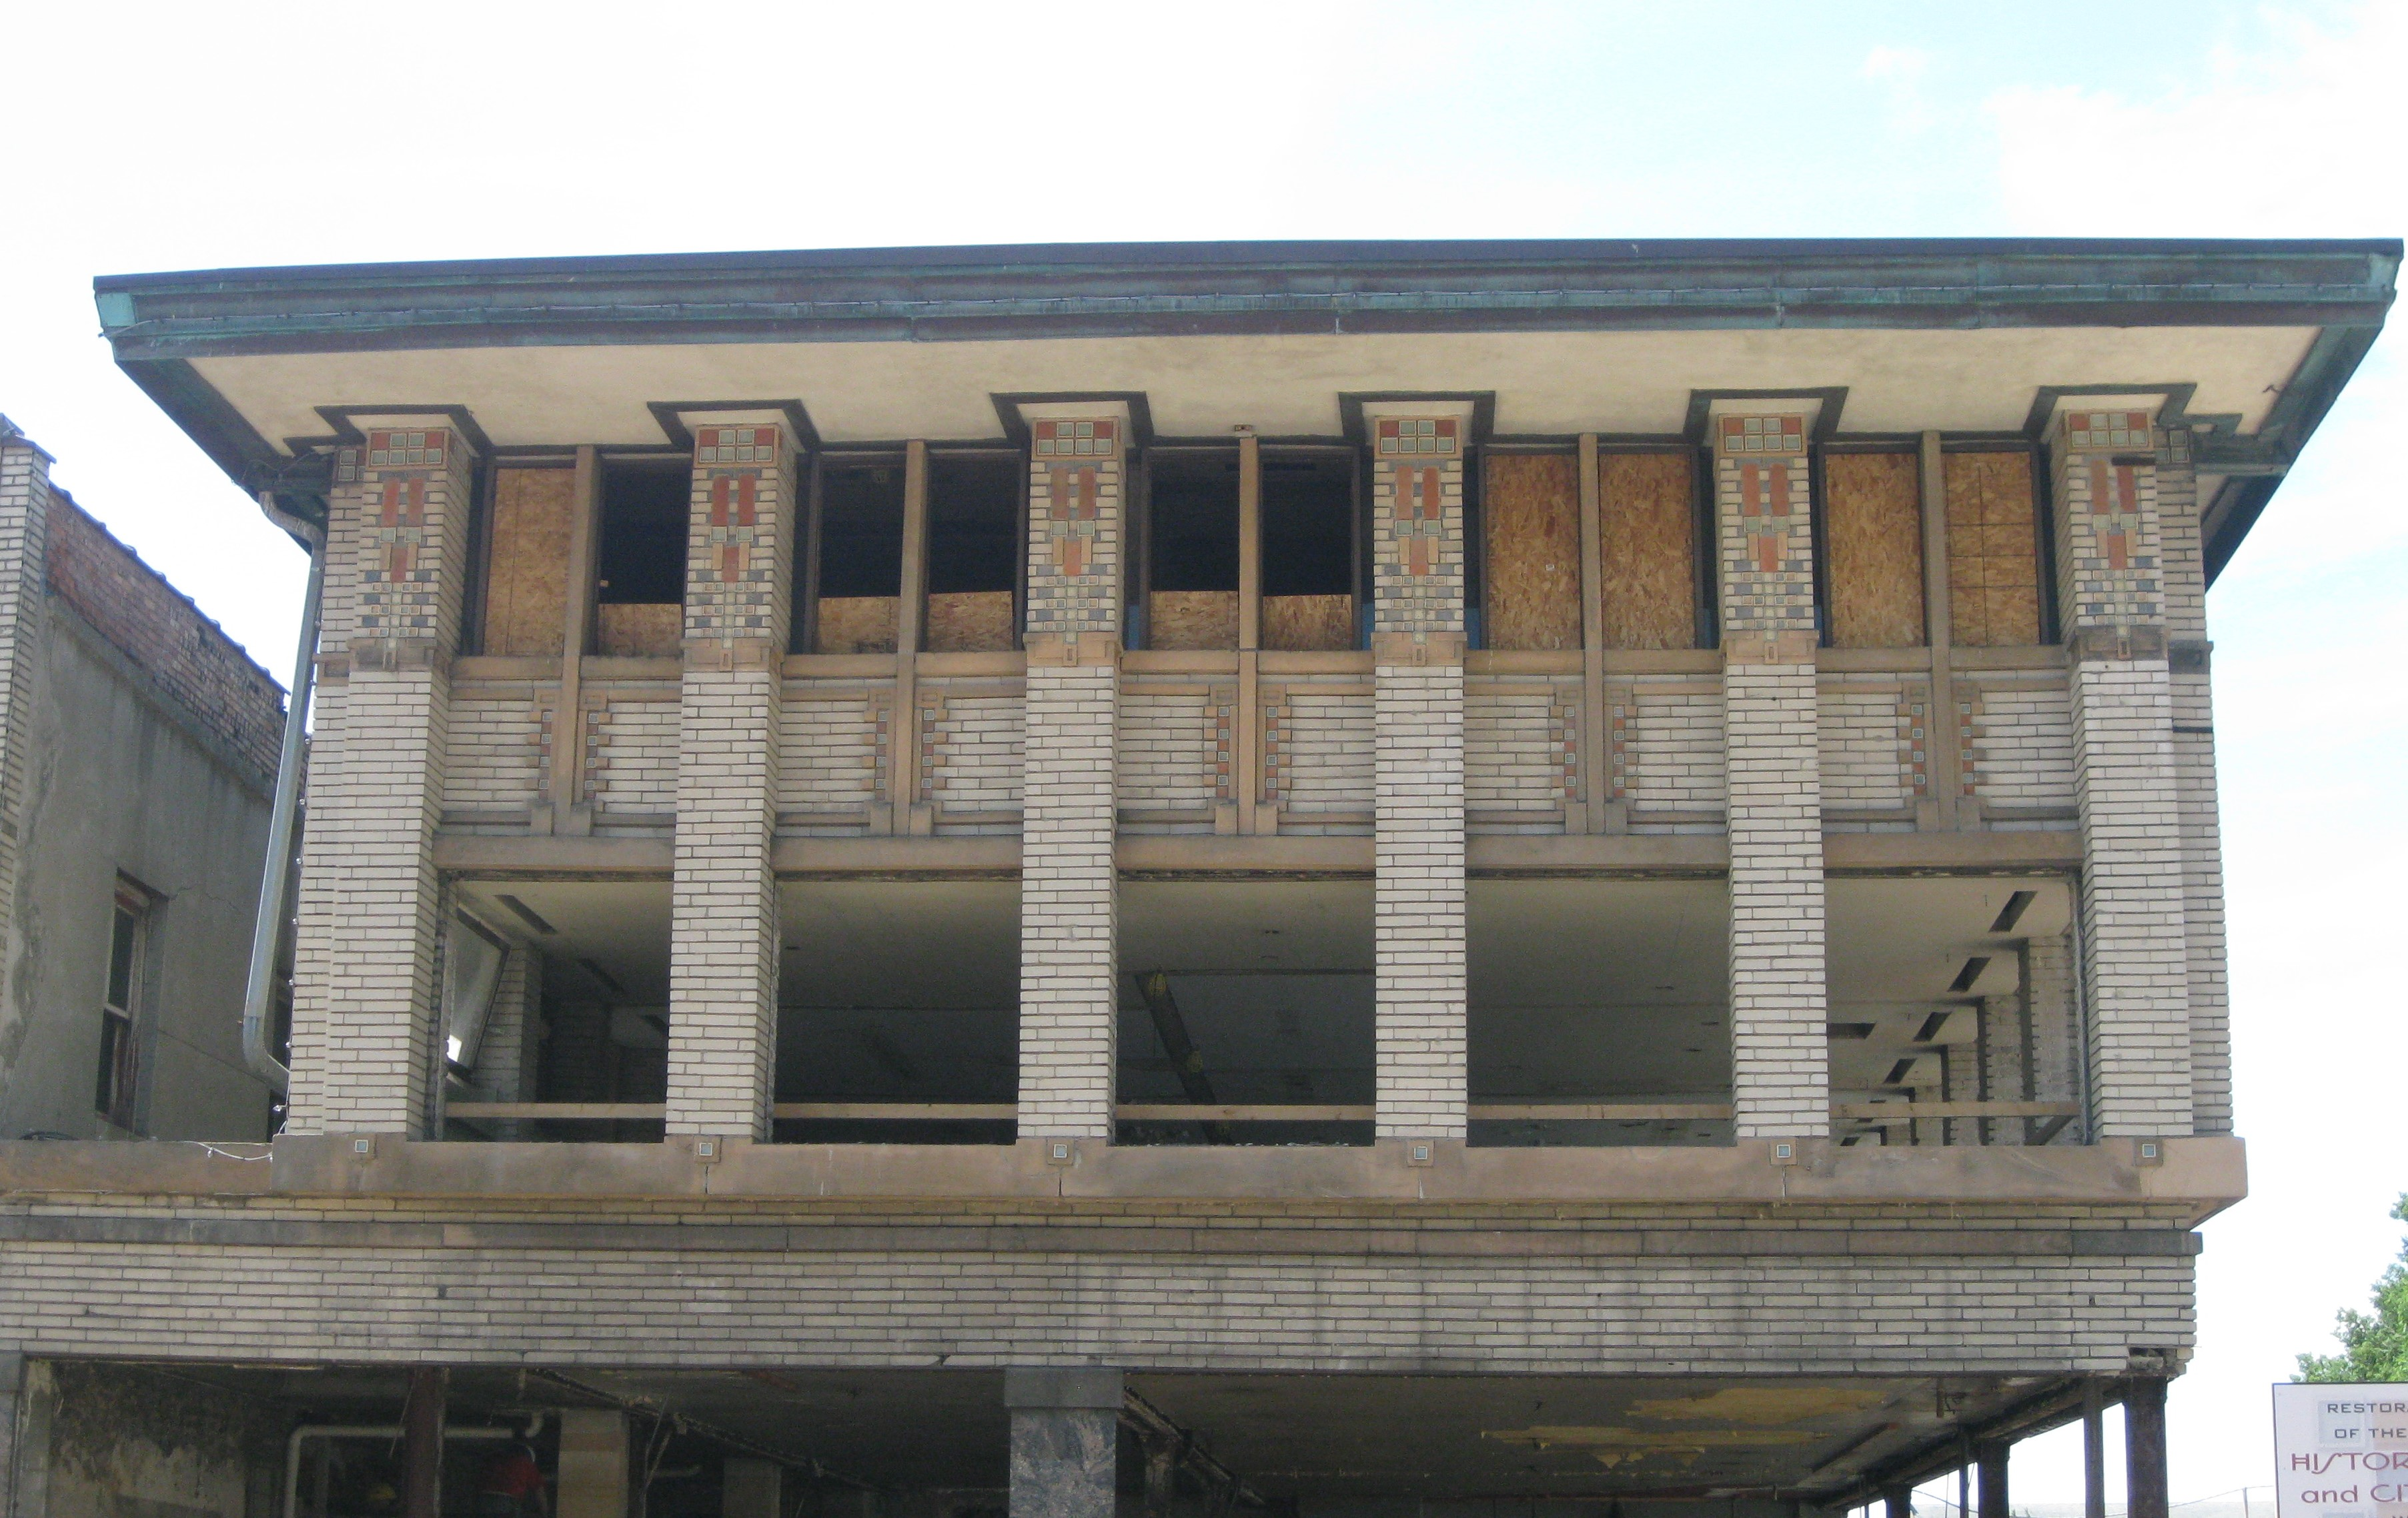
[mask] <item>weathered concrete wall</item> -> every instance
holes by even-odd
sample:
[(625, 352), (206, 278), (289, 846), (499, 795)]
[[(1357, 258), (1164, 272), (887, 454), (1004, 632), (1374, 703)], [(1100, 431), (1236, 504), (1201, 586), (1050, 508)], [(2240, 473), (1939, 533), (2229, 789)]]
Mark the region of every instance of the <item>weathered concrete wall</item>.
[(30, 1367), (29, 1395), (48, 1399), (45, 1448), (23, 1451), (25, 1462), (40, 1462), (40, 1509), (20, 1505), (21, 1518), (273, 1518), (272, 1496), (279, 1490), (284, 1415), (222, 1389), (205, 1389), (169, 1374), (134, 1367), (50, 1362)]
[(136, 1112), (141, 1133), (156, 1138), (258, 1138), (267, 1134), (269, 1093), (244, 1067), (238, 1027), (253, 910), (265, 846), (268, 780), (194, 723), (176, 698), (63, 601), (53, 599), (24, 669), (26, 759), (16, 915), (21, 943), (8, 993), (24, 1015), (14, 1057), (0, 1065), (0, 1133), (52, 1132), (91, 1138), (114, 1131), (93, 1109), (115, 894), (121, 871), (155, 894), (143, 971)]

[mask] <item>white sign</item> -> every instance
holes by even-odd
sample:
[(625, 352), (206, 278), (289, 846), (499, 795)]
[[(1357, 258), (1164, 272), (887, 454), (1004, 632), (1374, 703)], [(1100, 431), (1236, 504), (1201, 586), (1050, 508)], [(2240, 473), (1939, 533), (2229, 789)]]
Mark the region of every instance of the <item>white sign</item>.
[(2408, 1384), (2278, 1383), (2272, 1387), (2278, 1518), (2408, 1518)]

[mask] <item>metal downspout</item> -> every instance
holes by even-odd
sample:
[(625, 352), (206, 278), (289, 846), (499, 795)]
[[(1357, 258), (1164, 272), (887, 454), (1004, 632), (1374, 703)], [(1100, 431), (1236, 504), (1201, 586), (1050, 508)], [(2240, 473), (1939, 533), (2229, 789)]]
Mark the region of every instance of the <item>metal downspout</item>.
[(249, 1067), (280, 1096), (289, 1096), (290, 1071), (269, 1048), (269, 1005), (292, 871), (293, 846), (320, 626), (325, 551), (324, 531), (281, 511), (268, 493), (261, 493), (262, 509), (279, 525), (307, 537), (311, 556), (279, 765), (265, 861), (253, 933), (242, 1021), (242, 1046)]

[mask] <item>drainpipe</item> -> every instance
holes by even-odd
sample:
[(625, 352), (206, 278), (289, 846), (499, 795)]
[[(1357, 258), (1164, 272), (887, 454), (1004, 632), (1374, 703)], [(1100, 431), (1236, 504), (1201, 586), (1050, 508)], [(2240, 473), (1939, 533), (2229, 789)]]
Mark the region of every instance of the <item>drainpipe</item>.
[(310, 557), (299, 637), (280, 751), (265, 867), (254, 926), (241, 1029), (243, 1050), (250, 1067), (280, 1096), (289, 1096), (290, 1071), (269, 1048), (269, 1004), (289, 889), (303, 757), (319, 634), (325, 552), (324, 529), (281, 509), (269, 491), (260, 493), (261, 507), (270, 520), (308, 544)]

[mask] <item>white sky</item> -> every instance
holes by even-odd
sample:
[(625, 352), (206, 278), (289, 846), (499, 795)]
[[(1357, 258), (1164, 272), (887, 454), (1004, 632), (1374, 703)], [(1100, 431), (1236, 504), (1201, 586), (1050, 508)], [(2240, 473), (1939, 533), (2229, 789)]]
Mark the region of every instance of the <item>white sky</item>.
[[(0, 36), (0, 407), (60, 459), (55, 477), (283, 679), (291, 665), (300, 557), (108, 362), (89, 297), (93, 274), (268, 264), (910, 243), (1326, 236), (2055, 235), (2399, 236), (2408, 226), (2401, 136), (2408, 6), (2184, 3), (1521, 5), (885, 6), (133, 6), (89, 3), (18, 7)], [(2175, 1497), (2271, 1482), (2267, 1383), (2328, 1341), (2334, 1309), (2358, 1304), (2400, 1238), (2383, 1213), (2408, 1182), (2408, 1022), (2392, 954), (2408, 711), (2401, 338), (2379, 346), (2211, 599), (2231, 912), (2241, 1128), (2251, 1140), (2253, 1200), (2206, 1229), (2200, 1353), (2172, 1398)], [(2060, 1438), (2017, 1454), (2018, 1502), (2078, 1499), (2078, 1470)]]

